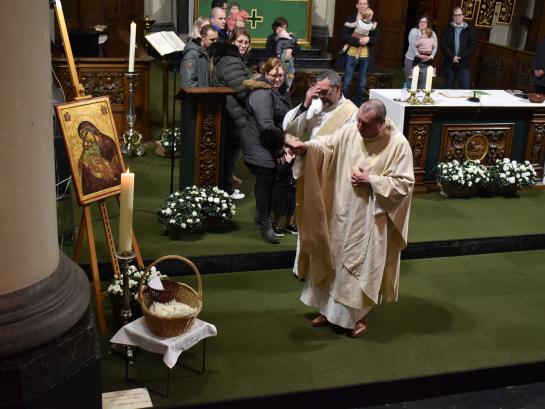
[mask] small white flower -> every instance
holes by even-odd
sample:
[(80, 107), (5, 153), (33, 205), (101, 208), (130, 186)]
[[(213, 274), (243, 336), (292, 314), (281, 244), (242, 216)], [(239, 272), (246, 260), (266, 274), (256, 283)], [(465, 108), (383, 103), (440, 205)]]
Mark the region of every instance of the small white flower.
[(171, 224), (175, 224), (176, 222), (176, 220), (174, 219), (170, 219), (169, 222)]
[(181, 227), (184, 229), (185, 229), (187, 225), (185, 224), (187, 223), (181, 223)]
[(197, 212), (195, 211), (193, 211), (192, 214), (192, 216), (197, 216)]

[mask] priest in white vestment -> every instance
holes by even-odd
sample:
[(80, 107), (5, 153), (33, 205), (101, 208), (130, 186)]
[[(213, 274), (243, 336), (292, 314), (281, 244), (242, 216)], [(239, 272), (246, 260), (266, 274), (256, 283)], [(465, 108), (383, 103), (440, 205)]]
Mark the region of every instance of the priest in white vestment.
[[(346, 124), (356, 122), (358, 109), (352, 101), (344, 97), (341, 91), (342, 85), (341, 79), (338, 73), (332, 70), (325, 70), (317, 75), (316, 84), (308, 89), (303, 102), (288, 112), (284, 118), (283, 127), (285, 132), (304, 141), (318, 139), (331, 134)], [(300, 248), (300, 242), (298, 238), (297, 243), (295, 260), (293, 270), (294, 275), (298, 277), (298, 260)], [(296, 180), (300, 174), (299, 162), (295, 162), (292, 172)]]
[(301, 245), (299, 261), (299, 278), (306, 278), (301, 300), (306, 304), (319, 309), (320, 315), (312, 321), (312, 325), (321, 326), (332, 323), (351, 330), (350, 336), (361, 336), (367, 329), (367, 315), (373, 306), (383, 301), (396, 301), (398, 296), (400, 252), (406, 247), (410, 206), (414, 182), (412, 152), (408, 141), (387, 117), (384, 105), (379, 100), (371, 100), (361, 106), (357, 114), (357, 124), (347, 124), (329, 136), (306, 142), (293, 140), (289, 144), (300, 160), (301, 172), (297, 187), (297, 208)]

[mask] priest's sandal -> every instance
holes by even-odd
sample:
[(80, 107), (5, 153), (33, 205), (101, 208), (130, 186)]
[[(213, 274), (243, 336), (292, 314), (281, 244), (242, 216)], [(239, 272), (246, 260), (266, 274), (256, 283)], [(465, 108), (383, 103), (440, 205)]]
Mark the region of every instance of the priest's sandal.
[(325, 326), (328, 324), (328, 320), (327, 319), (324, 315), (321, 314), (315, 318), (311, 321), (311, 325), (315, 327), (320, 327)]
[(368, 329), (366, 316), (364, 318), (356, 322), (356, 326), (355, 327), (349, 335), (351, 337), (356, 338), (362, 336), (367, 330)]

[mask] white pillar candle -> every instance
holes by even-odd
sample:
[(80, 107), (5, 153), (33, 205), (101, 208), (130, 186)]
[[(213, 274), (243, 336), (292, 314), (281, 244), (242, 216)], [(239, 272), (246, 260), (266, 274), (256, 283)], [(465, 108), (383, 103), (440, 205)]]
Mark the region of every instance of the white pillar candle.
[(410, 90), (414, 92), (416, 92), (418, 83), (419, 76), (419, 72), (420, 70), (418, 65), (417, 65), (413, 67), (412, 76), (411, 88)]
[(433, 68), (432, 66), (428, 66), (427, 69), (426, 78), (425, 91), (431, 91), (432, 87), (433, 73)]
[(129, 62), (129, 66), (128, 71), (133, 73), (134, 69), (135, 50), (136, 46), (136, 23), (132, 22), (130, 26), (130, 35)]
[(121, 174), (120, 212), (119, 231), (119, 251), (124, 252), (132, 251), (132, 232), (133, 210), (134, 188), (134, 173), (130, 173), (128, 168), (127, 171)]

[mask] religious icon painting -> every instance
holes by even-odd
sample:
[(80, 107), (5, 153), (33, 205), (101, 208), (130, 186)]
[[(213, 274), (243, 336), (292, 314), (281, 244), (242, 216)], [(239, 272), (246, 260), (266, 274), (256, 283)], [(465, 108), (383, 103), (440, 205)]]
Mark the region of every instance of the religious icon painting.
[(124, 165), (111, 108), (109, 97), (98, 97), (67, 103), (59, 104), (55, 106), (57, 117), (62, 133), (70, 165), (73, 183), (80, 205), (86, 205), (95, 201), (120, 193), (120, 180)]

